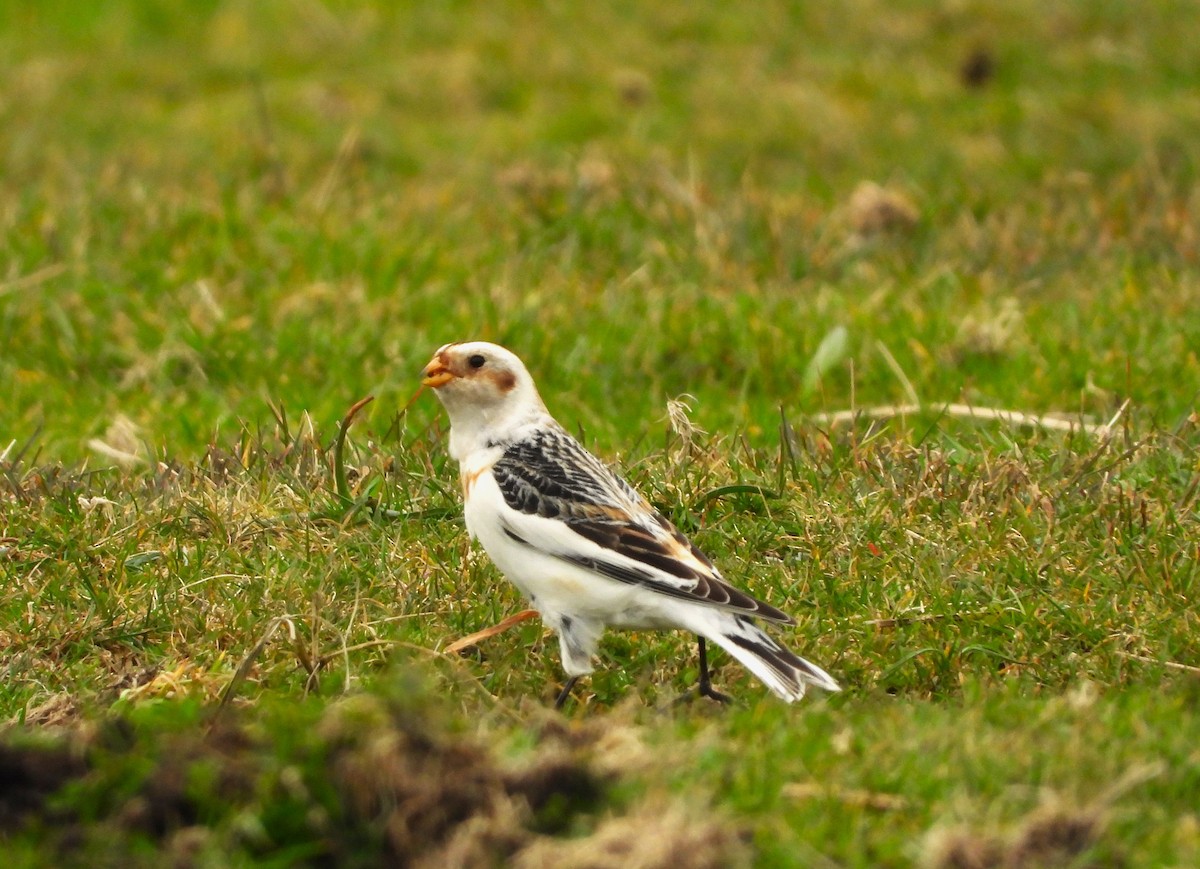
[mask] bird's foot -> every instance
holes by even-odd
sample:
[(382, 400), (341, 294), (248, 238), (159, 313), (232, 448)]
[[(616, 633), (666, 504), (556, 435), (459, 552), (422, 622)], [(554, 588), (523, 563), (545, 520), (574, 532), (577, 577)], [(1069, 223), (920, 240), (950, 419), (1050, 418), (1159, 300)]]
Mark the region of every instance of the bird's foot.
[(724, 705), (733, 703), (733, 698), (717, 690), (706, 679), (698, 685), (697, 692), (698, 696), (705, 697)]

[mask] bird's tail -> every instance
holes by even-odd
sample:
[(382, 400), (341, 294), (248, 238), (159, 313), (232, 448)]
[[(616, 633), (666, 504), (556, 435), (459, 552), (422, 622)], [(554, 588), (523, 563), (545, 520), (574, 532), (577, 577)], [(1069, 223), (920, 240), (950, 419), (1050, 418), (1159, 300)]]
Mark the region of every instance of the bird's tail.
[(809, 685), (833, 692), (842, 690), (836, 681), (821, 668), (795, 654), (771, 638), (747, 617), (741, 615), (723, 614), (719, 627), (704, 632), (708, 638), (719, 645), (740, 662), (776, 694), (789, 703), (802, 698)]

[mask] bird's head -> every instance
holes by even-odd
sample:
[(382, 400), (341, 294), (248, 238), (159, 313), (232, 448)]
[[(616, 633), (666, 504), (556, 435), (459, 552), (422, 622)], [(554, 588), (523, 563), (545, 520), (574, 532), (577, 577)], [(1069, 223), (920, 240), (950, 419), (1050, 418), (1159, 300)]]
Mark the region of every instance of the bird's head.
[(546, 413), (531, 375), (517, 356), (501, 346), (485, 342), (474, 341), (448, 344), (440, 348), (422, 371), (422, 384), (433, 389), (449, 413), (452, 432), (451, 452), (459, 459), (463, 450), (473, 448), (480, 442), (503, 440), (521, 425), (533, 421)]

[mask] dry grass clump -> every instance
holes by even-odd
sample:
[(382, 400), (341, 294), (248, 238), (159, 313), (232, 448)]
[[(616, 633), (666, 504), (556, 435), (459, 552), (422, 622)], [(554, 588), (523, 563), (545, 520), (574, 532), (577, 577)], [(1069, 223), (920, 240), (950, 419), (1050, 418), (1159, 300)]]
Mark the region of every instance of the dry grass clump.
[(1094, 810), (1073, 810), (1061, 807), (1044, 807), (1030, 812), (1008, 836), (989, 835), (967, 830), (936, 830), (928, 839), (924, 863), (930, 869), (1054, 869), (1058, 867), (1074, 867), (1094, 869), (1110, 864), (1088, 859), (1103, 829), (1103, 818)]
[[(623, 815), (607, 804), (608, 787), (645, 758), (628, 729), (609, 721), (573, 726), (555, 716), (546, 718), (535, 752), (515, 764), (500, 762), (475, 742), (431, 733), (424, 718), (393, 717), (374, 697), (358, 697), (338, 705), (326, 717), (320, 730), (334, 747), (329, 759), (332, 777), (356, 814), (381, 830), (388, 864), (422, 867), (470, 867), (503, 861), (514, 866), (618, 867), (726, 867), (739, 860), (744, 848), (737, 833), (720, 820), (695, 817), (681, 806), (665, 801), (653, 807), (638, 801)], [(592, 826), (592, 814), (605, 813), (589, 835), (559, 838)]]
[(853, 230), (859, 237), (868, 237), (892, 231), (906, 231), (915, 226), (920, 218), (920, 211), (910, 197), (898, 190), (880, 185), (871, 181), (861, 181), (853, 191), (848, 204), (848, 219)]

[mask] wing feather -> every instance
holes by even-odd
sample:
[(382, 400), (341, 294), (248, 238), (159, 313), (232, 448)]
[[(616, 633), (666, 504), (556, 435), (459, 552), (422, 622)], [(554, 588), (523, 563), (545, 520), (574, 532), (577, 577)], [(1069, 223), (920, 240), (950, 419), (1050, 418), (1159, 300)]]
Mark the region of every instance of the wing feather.
[[(505, 532), (519, 542), (618, 581), (639, 585), (663, 595), (742, 612), (773, 621), (792, 623), (790, 616), (726, 582), (709, 559), (623, 480), (615, 475), (561, 428), (541, 430), (509, 446), (491, 470), (506, 504), (522, 515), (559, 521), (572, 535), (537, 535), (506, 525)], [(570, 537), (596, 545), (569, 545)]]

